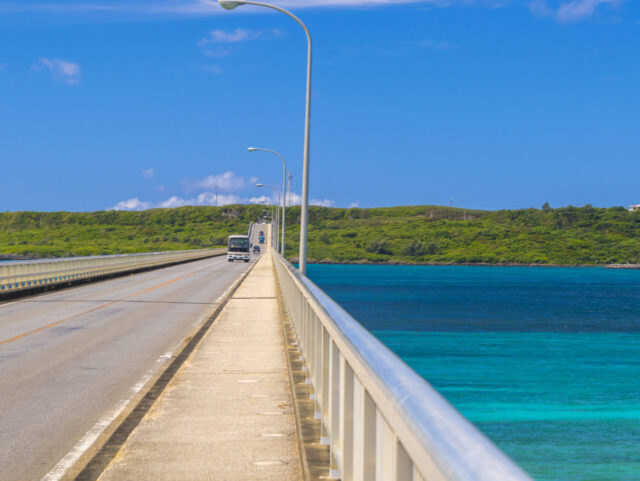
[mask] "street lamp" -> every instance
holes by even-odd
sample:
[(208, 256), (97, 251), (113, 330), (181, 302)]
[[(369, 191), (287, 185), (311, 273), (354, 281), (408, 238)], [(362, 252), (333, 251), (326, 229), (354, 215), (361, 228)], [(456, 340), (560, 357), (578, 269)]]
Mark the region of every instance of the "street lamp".
[[(262, 188), (260, 187), (268, 187), (274, 190), (274, 191), (277, 195), (278, 203), (282, 202), (281, 201), (281, 197), (280, 190), (277, 188), (271, 185), (267, 184), (258, 183), (257, 182), (256, 187)], [(275, 231), (276, 235), (276, 251), (279, 250), (280, 242), (279, 244), (278, 231), (278, 218), (277, 213), (275, 217), (276, 227)]]
[(248, 149), (250, 153), (251, 152), (262, 151), (271, 153), (277, 156), (282, 160), (283, 166), (283, 173), (282, 200), (281, 205), (282, 209), (281, 242), (281, 253), (284, 258), (285, 255), (285, 228), (286, 218), (285, 213), (286, 209), (286, 205), (284, 193), (286, 192), (286, 162), (283, 156), (277, 152), (270, 149), (253, 147), (249, 147)]
[(307, 75), (306, 86), (306, 100), (305, 129), (302, 185), (301, 220), (300, 237), (299, 262), (299, 269), (302, 274), (306, 274), (307, 254), (308, 201), (309, 160), (310, 144), (310, 123), (311, 89), (312, 53), (312, 42), (310, 34), (304, 23), (297, 17), (290, 12), (280, 7), (266, 3), (243, 0), (218, 0), (218, 2), (225, 10), (231, 10), (242, 5), (251, 5), (271, 8), (287, 15), (298, 23), (303, 29), (307, 37), (308, 43)]

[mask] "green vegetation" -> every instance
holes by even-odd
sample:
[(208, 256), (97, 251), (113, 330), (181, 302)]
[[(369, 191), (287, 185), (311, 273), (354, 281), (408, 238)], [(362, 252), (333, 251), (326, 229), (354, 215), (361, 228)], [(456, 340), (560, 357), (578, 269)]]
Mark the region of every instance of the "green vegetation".
[(246, 233), (250, 220), (256, 218), (265, 206), (254, 206), (196, 207), (186, 207), (174, 209), (157, 209), (138, 212), (109, 211), (105, 212), (83, 213), (55, 212), (51, 213), (31, 212), (0, 213), (0, 253), (32, 257), (58, 257), (191, 249), (226, 246), (227, 235)]
[[(546, 204), (542, 209), (508, 210), (489, 212), (434, 206), (417, 206), (363, 209), (357, 208), (347, 209), (312, 207), (310, 211), (309, 242), (309, 259), (313, 262), (489, 263), (494, 264), (552, 264), (575, 265), (621, 263), (640, 263), (640, 212), (629, 213), (623, 208), (570, 207), (553, 209)], [(237, 205), (220, 207), (186, 207), (174, 209), (158, 209), (140, 212), (50, 213), (17, 212), (0, 214), (0, 253), (45, 256), (87, 255), (200, 248), (225, 245), (226, 235), (245, 232), (249, 221), (257, 219), (264, 207)], [(287, 213), (287, 256), (296, 260), (300, 207), (291, 207)]]
[[(432, 206), (422, 206), (364, 209), (339, 209), (311, 208), (308, 257), (315, 262), (361, 262), (535, 264), (585, 265), (619, 263), (640, 263), (640, 212), (629, 212), (621, 207), (612, 208), (572, 207), (553, 209), (546, 204), (540, 209), (506, 210), (491, 212)], [(287, 257), (296, 258), (297, 226), (293, 225), (289, 235)], [(289, 222), (295, 222), (298, 211), (294, 211)]]

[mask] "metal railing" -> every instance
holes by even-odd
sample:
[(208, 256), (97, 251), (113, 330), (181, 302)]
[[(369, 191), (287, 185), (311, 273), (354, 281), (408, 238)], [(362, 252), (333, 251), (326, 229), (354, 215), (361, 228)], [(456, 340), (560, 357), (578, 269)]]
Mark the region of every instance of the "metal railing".
[(312, 384), (316, 405), (316, 418), (322, 419), (322, 442), (329, 443), (333, 462), (331, 476), (348, 481), (531, 481), (530, 477), (455, 409), (422, 378), (378, 340), (317, 286), (272, 249), (273, 259), (281, 288), (296, 334), (298, 345), (307, 375), (307, 382)]
[(31, 261), (13, 261), (0, 263), (0, 294), (38, 287), (72, 282), (82, 279), (86, 279), (121, 273), (214, 256), (224, 254), (227, 249), (200, 249), (194, 250), (118, 255), (96, 256), (39, 260)]

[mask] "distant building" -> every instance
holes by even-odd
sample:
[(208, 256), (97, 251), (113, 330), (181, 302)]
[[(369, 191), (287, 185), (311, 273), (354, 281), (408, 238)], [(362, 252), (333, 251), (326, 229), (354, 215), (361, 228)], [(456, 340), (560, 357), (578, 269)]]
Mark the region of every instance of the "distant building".
[(640, 211), (640, 204), (634, 204), (636, 205), (631, 205), (628, 210), (631, 212)]

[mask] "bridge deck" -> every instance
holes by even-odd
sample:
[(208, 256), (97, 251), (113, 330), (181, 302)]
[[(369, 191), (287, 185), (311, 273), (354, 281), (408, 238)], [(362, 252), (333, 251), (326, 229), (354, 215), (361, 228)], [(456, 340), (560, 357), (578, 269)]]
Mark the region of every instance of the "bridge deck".
[(292, 397), (271, 255), (268, 250), (231, 298), (217, 321), (150, 411), (129, 438), (121, 451), (101, 476), (99, 481), (142, 480), (245, 480), (252, 479), (285, 481), (302, 479)]

